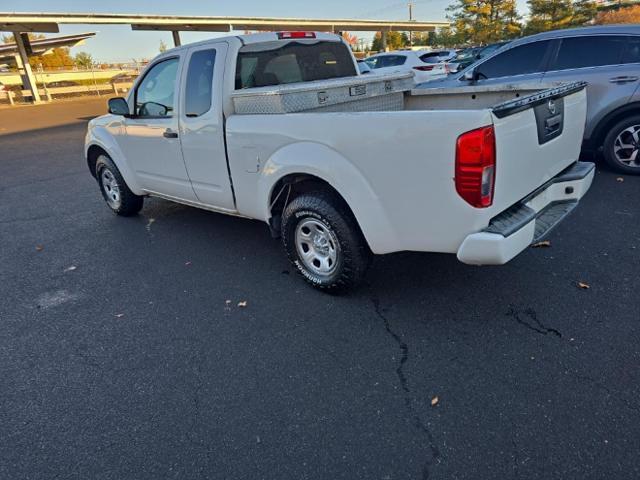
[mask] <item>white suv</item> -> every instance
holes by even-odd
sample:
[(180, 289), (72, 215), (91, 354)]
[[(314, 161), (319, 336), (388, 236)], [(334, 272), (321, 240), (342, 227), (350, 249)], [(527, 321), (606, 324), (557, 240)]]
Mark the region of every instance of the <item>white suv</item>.
[(365, 61), (374, 74), (386, 74), (411, 71), (415, 73), (415, 83), (421, 83), (436, 79), (445, 78), (449, 73), (449, 68), (447, 63), (433, 63), (433, 59), (430, 56), (432, 52), (418, 51), (394, 51), (390, 52), (377, 54), (367, 58)]

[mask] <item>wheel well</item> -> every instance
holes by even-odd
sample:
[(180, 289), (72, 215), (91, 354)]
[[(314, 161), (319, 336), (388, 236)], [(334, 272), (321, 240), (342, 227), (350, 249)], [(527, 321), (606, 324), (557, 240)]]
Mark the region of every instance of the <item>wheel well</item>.
[(107, 155), (106, 151), (100, 147), (96, 145), (91, 145), (88, 150), (87, 155), (87, 161), (88, 167), (92, 175), (96, 178), (96, 164), (97, 160), (100, 155)]
[(602, 119), (595, 129), (588, 143), (590, 148), (593, 150), (597, 150), (602, 147), (605, 139), (611, 128), (626, 117), (637, 113), (640, 106), (640, 102), (637, 102), (625, 105), (610, 113)]
[(318, 177), (308, 174), (290, 174), (279, 180), (274, 186), (271, 193), (269, 201), (270, 209), (270, 216), (269, 224), (273, 237), (280, 237), (281, 218), (285, 208), (292, 199), (301, 194), (313, 191), (327, 191), (333, 193), (342, 203), (356, 221), (358, 223), (353, 212), (346, 201), (338, 191), (326, 181)]

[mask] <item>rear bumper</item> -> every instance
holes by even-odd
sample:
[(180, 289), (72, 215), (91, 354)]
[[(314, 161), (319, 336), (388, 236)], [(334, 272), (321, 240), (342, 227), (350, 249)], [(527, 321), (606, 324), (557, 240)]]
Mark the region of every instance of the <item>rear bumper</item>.
[(493, 219), (488, 227), (481, 232), (469, 235), (463, 242), (457, 253), (458, 259), (463, 263), (475, 265), (501, 265), (508, 262), (532, 244), (541, 240), (571, 212), (590, 188), (595, 174), (595, 164), (587, 162), (577, 162), (527, 197)]

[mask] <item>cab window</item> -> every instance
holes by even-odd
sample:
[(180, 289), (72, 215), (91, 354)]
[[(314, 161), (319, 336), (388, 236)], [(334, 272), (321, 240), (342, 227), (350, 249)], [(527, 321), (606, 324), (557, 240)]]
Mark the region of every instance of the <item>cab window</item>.
[(179, 62), (179, 58), (170, 58), (156, 64), (147, 72), (142, 81), (135, 91), (135, 111), (137, 116), (142, 117), (171, 117), (174, 110), (174, 101), (178, 66)]
[(188, 69), (186, 82), (185, 101), (184, 113), (189, 117), (197, 117), (202, 115), (210, 110), (212, 102), (213, 77), (216, 54), (216, 49), (195, 51), (191, 56)]
[(349, 49), (342, 43), (330, 41), (320, 41), (311, 43), (295, 42), (284, 43), (279, 41), (245, 46), (239, 51), (236, 72), (236, 90), (242, 89), (330, 79), (352, 76), (356, 76), (357, 72)]

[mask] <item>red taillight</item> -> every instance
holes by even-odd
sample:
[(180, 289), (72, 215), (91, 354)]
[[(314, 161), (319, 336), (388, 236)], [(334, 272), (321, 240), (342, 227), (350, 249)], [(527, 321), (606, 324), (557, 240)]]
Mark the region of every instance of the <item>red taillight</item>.
[(428, 66), (421, 66), (413, 67), (414, 70), (421, 71), (432, 71), (434, 68), (433, 64)]
[(493, 126), (488, 126), (465, 133), (458, 137), (456, 152), (455, 183), (458, 194), (469, 204), (478, 208), (485, 208), (492, 205), (494, 193), (496, 159), (495, 134)]
[(315, 39), (317, 35), (313, 32), (295, 31), (297, 32), (278, 32), (278, 38), (282, 40), (283, 39), (299, 39), (306, 38)]

